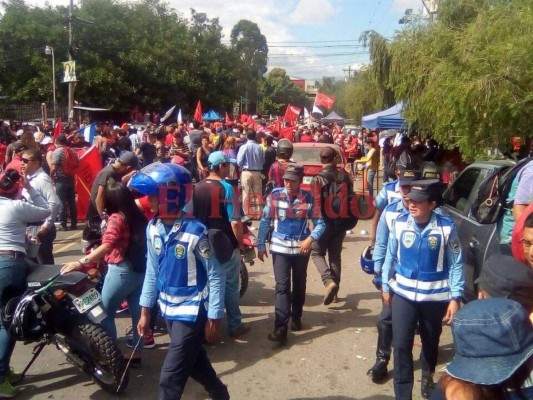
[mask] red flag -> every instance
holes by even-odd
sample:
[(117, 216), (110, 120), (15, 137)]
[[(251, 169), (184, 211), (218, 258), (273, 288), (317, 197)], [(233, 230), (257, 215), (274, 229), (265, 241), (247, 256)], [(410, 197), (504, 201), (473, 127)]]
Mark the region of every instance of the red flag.
[(225, 121), (226, 125), (233, 125), (233, 122), (230, 117), (228, 113), (226, 111), (225, 116)]
[(301, 108), (288, 104), (283, 120), (287, 121), (292, 125), (294, 125), (297, 120), (300, 113), (301, 112)]
[(203, 116), (201, 104), (200, 100), (199, 99), (194, 115), (194, 120), (199, 121), (197, 122), (203, 123)]
[(87, 210), (89, 206), (91, 189), (97, 174), (102, 169), (101, 158), (97, 147), (93, 146), (86, 150), (84, 149), (80, 151), (79, 167), (76, 172), (75, 178), (75, 188), (77, 195), (77, 211), (79, 220), (84, 220), (86, 217)]
[(314, 105), (319, 106), (323, 106), (327, 108), (327, 109), (331, 109), (332, 108), (335, 101), (335, 97), (326, 95), (321, 93), (317, 92)]
[(292, 142), (294, 142), (294, 132), (293, 132), (296, 128), (293, 126), (288, 126), (290, 127), (281, 128), (279, 138), (282, 139), (282, 138), (287, 139)]
[(55, 141), (57, 137), (62, 131), (62, 120), (60, 116), (57, 120), (53, 133), (53, 139), (55, 143)]
[(240, 119), (241, 124), (248, 123), (249, 117), (247, 114), (241, 114)]

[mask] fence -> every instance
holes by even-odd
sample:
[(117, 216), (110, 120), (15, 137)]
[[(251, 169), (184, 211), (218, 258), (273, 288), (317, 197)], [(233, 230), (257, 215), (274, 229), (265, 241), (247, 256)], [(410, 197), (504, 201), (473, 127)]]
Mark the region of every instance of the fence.
[[(0, 119), (7, 120), (14, 120), (22, 122), (34, 121), (34, 122), (43, 120), (43, 111), (45, 111), (47, 119), (49, 120), (53, 119), (53, 104), (49, 103), (36, 103), (34, 104), (0, 104)], [(68, 108), (66, 105), (58, 105), (57, 106), (58, 117), (60, 117), (64, 120), (67, 120)]]

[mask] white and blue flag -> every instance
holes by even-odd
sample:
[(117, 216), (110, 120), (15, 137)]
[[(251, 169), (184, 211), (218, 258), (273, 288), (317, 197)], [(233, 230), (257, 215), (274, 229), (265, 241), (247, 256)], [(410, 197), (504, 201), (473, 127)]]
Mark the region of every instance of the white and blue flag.
[(96, 124), (91, 124), (85, 126), (85, 127), (79, 130), (79, 132), (83, 134), (85, 141), (89, 143), (90, 144), (92, 144), (95, 136), (96, 130)]

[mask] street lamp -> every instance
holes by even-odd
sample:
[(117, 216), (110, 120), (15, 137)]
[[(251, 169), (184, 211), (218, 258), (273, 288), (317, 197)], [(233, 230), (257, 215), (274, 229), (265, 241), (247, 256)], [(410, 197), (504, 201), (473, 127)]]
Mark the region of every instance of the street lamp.
[(54, 51), (53, 47), (47, 45), (45, 48), (45, 54), (47, 55), (51, 55), (52, 57), (52, 74), (53, 80), (52, 78), (53, 88), (53, 99), (54, 119), (54, 123), (57, 118), (56, 99), (56, 88), (55, 67), (55, 58)]

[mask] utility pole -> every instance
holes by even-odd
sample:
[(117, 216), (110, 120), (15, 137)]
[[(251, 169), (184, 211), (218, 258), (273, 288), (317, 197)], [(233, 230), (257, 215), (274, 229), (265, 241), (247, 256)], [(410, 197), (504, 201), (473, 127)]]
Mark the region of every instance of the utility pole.
[[(73, 47), (73, 22), (74, 18), (73, 13), (73, 0), (70, 0), (69, 15), (69, 31), (68, 29), (69, 36), (68, 59), (69, 61), (73, 61), (72, 49)], [(73, 114), (74, 92), (74, 88), (75, 82), (71, 80), (68, 84), (68, 120), (70, 123), (73, 119)]]
[(351, 79), (352, 78), (351, 74), (352, 70), (350, 65), (349, 64), (348, 69), (343, 69), (343, 72), (348, 72), (348, 79)]

